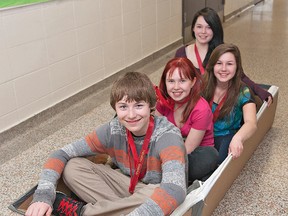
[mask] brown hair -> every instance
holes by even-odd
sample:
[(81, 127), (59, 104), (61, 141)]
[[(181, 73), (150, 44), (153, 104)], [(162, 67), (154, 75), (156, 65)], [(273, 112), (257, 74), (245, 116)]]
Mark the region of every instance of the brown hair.
[(136, 72), (127, 72), (125, 75), (117, 79), (113, 84), (112, 89), (110, 95), (110, 104), (115, 111), (115, 104), (126, 96), (128, 102), (134, 101), (138, 102), (143, 100), (148, 103), (151, 109), (154, 109), (157, 100), (153, 85), (153, 84), (147, 75), (142, 73)]
[(240, 93), (243, 88), (244, 84), (241, 80), (241, 78), (243, 71), (240, 52), (237, 46), (232, 44), (221, 44), (215, 48), (210, 57), (206, 68), (206, 72), (204, 76), (205, 87), (204, 94), (205, 99), (209, 102), (213, 99), (217, 83), (217, 80), (214, 74), (214, 67), (219, 59), (222, 55), (228, 52), (233, 54), (235, 58), (236, 62), (236, 72), (234, 77), (229, 81), (227, 93), (227, 97), (224, 104), (220, 111), (219, 117), (217, 118), (222, 119), (226, 116), (228, 116), (235, 105), (237, 101), (238, 97)]

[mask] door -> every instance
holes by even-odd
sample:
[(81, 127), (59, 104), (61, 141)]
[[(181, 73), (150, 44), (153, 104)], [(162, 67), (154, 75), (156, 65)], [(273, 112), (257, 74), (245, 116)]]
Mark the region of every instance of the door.
[(183, 43), (186, 44), (192, 41), (193, 40), (191, 32), (191, 26), (194, 15), (197, 11), (205, 7), (205, 0), (183, 0), (183, 18), (182, 27)]
[(215, 10), (215, 12), (216, 10), (218, 14), (222, 22), (223, 22), (224, 14), (224, 6), (225, 0), (206, 0), (206, 7), (209, 7)]

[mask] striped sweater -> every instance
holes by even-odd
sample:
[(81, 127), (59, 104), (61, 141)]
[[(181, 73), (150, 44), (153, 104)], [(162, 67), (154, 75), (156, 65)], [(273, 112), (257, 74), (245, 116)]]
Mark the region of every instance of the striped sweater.
[[(130, 213), (130, 215), (169, 215), (177, 206), (183, 202), (186, 196), (187, 170), (187, 159), (185, 147), (179, 129), (172, 124), (164, 117), (154, 117), (155, 124), (153, 133), (149, 145), (149, 150), (145, 161), (143, 165), (147, 170), (145, 175), (141, 181), (147, 184), (161, 184), (155, 191), (147, 201)], [(81, 140), (64, 146), (63, 148), (52, 153), (47, 161), (44, 165), (44, 169), (41, 173), (37, 189), (34, 194), (33, 202), (41, 201), (47, 203), (52, 206), (55, 198), (55, 191), (58, 179), (59, 179), (68, 160), (74, 157), (94, 155), (98, 153), (104, 153), (109, 154), (113, 161), (125, 175), (130, 175), (130, 168), (129, 157), (127, 151), (128, 146), (127, 142), (126, 129), (121, 125), (116, 117), (109, 122), (101, 126)], [(143, 144), (144, 137), (134, 137), (136, 148), (139, 154)]]

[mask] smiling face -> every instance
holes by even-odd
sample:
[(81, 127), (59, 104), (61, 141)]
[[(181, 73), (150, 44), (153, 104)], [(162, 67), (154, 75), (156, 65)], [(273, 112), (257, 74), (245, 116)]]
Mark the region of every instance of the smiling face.
[(199, 16), (197, 19), (197, 20), (193, 29), (194, 34), (197, 41), (202, 44), (207, 44), (212, 40), (213, 36), (213, 32), (211, 28), (207, 22), (205, 20), (203, 16)]
[(149, 124), (150, 114), (150, 108), (149, 103), (145, 102), (144, 100), (137, 102), (133, 100), (134, 101), (127, 101), (127, 97), (123, 97), (120, 101), (116, 102), (115, 107), (116, 112), (120, 123), (132, 133), (136, 136), (141, 136), (145, 135)]
[(179, 71), (176, 67), (172, 74), (168, 72), (166, 75), (166, 79), (165, 82), (168, 95), (175, 101), (180, 102), (184, 100), (190, 93), (191, 89), (196, 81), (196, 80), (195, 76), (193, 80), (191, 80), (189, 79), (184, 77), (183, 75), (181, 76)]
[(227, 53), (222, 54), (214, 66), (214, 74), (217, 79), (217, 82), (220, 83), (227, 83), (235, 76), (237, 68), (235, 56), (230, 52), (225, 52)]

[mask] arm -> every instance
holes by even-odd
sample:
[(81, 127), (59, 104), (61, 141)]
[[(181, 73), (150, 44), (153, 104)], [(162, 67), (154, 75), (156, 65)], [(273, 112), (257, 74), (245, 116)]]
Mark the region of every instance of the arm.
[(233, 157), (234, 158), (238, 158), (241, 154), (243, 150), (243, 143), (254, 134), (257, 129), (256, 107), (254, 103), (248, 103), (243, 106), (243, 113), (244, 123), (238, 131), (233, 137), (230, 143), (228, 153), (232, 153)]
[(92, 138), (96, 136), (97, 133), (93, 132), (84, 139), (67, 145), (60, 149), (53, 152), (50, 156), (47, 161), (44, 165), (44, 168), (41, 173), (37, 188), (33, 196), (32, 202), (27, 211), (26, 215), (33, 216), (35, 215), (40, 216), (45, 215), (49, 216), (52, 209), (53, 203), (55, 199), (55, 192), (59, 178), (60, 178), (66, 164), (71, 158), (81, 156), (88, 156), (95, 155), (95, 152), (100, 152), (101, 148), (100, 144), (95, 142), (95, 139)]
[(189, 133), (185, 141), (185, 145), (187, 153), (188, 154), (189, 154), (195, 150), (201, 143), (205, 134), (206, 131), (204, 130), (198, 130), (191, 128)]
[(243, 73), (241, 78), (243, 82), (249, 86), (256, 95), (260, 97), (262, 101), (264, 101), (266, 100), (268, 104), (269, 107), (272, 102), (273, 102), (273, 98), (272, 96), (269, 92), (262, 88), (257, 84), (247, 77), (245, 73)]
[[(186, 170), (187, 154), (185, 148), (183, 144), (182, 137), (180, 137), (182, 145), (180, 146), (170, 146), (162, 150), (160, 154), (160, 158), (162, 162), (162, 178), (161, 182), (160, 187), (156, 188), (154, 192), (151, 197), (151, 198), (160, 208), (165, 215), (170, 215), (185, 199), (187, 191), (186, 192), (187, 182)], [(172, 144), (174, 139), (169, 139)]]
[[(182, 129), (186, 131), (187, 135), (186, 136), (185, 145), (187, 153), (188, 154), (189, 154), (193, 151), (199, 146), (200, 146), (207, 131), (209, 132), (214, 130), (213, 129), (213, 115), (211, 110), (207, 102), (207, 101), (202, 98), (197, 102), (197, 103), (192, 111), (192, 112), (189, 117), (188, 122), (184, 125)], [(210, 137), (213, 137), (212, 133)], [(212, 143), (214, 141), (211, 141), (211, 145)]]
[(64, 157), (65, 153), (61, 148), (50, 155), (47, 161), (44, 165), (44, 169), (42, 170), (36, 191), (34, 192), (33, 199), (31, 204), (28, 208), (25, 214), (27, 216), (42, 216), (46, 215), (50, 216), (49, 212), (53, 210), (52, 209), (53, 203), (55, 199), (55, 193), (57, 181), (58, 181), (64, 168), (64, 167), (68, 160), (65, 156)]
[[(185, 145), (187, 153), (188, 154), (189, 154), (197, 148), (201, 143), (205, 134), (206, 130), (199, 130), (192, 128), (191, 128), (187, 137), (185, 141)], [(158, 111), (156, 109), (155, 114), (157, 116), (162, 116), (162, 114)]]

